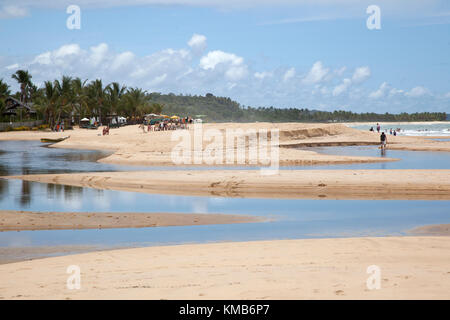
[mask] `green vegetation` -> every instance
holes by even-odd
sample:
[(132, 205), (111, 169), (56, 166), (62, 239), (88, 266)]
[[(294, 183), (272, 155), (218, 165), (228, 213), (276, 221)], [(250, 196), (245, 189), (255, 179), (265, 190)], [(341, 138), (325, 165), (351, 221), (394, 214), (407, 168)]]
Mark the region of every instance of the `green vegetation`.
[[(14, 97), (24, 103), (32, 103), (33, 107), (37, 112), (37, 119), (43, 119), (50, 127), (63, 119), (74, 119), (76, 124), (81, 118), (95, 116), (101, 118), (103, 123), (107, 123), (109, 117), (117, 115), (128, 117), (129, 122), (138, 122), (146, 114), (150, 113), (196, 117), (198, 115), (203, 115), (204, 120), (211, 122), (223, 122), (227, 121), (244, 122), (264, 121), (273, 122), (316, 122), (367, 121), (446, 121), (447, 114), (434, 112), (390, 114), (362, 113), (355, 113), (348, 111), (336, 111), (332, 112), (292, 108), (282, 109), (271, 107), (258, 108), (242, 106), (237, 102), (225, 97), (217, 97), (209, 93), (204, 96), (150, 93), (138, 88), (128, 88), (115, 82), (105, 85), (98, 79), (87, 83), (87, 80), (65, 76), (60, 79), (45, 82), (43, 88), (37, 88), (31, 81), (32, 77), (26, 70), (19, 70), (11, 76), (20, 84), (20, 91), (15, 93)], [(0, 79), (0, 121), (10, 121), (9, 117), (2, 116), (5, 106), (4, 100), (10, 95), (9, 87), (4, 81)]]

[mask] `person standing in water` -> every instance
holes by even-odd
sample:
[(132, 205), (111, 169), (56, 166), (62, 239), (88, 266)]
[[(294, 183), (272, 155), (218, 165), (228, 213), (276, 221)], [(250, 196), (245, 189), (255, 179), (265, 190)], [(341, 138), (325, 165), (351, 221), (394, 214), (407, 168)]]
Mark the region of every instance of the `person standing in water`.
[(379, 123), (377, 123), (377, 128), (376, 126), (377, 130), (378, 134), (379, 133), (381, 129), (381, 125), (380, 127)]
[(384, 150), (386, 147), (387, 141), (387, 137), (383, 131), (380, 136), (381, 149)]

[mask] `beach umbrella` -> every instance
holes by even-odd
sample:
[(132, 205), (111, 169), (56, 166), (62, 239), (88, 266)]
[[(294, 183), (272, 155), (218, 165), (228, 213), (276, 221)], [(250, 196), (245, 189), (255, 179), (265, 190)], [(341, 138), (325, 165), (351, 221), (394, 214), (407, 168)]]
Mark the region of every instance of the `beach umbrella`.
[(167, 115), (161, 115), (163, 114), (159, 115), (164, 118), (169, 118), (169, 116)]
[(174, 115), (170, 118), (173, 119), (179, 119), (179, 116)]
[(89, 119), (88, 118), (84, 118), (79, 121), (89, 121)]

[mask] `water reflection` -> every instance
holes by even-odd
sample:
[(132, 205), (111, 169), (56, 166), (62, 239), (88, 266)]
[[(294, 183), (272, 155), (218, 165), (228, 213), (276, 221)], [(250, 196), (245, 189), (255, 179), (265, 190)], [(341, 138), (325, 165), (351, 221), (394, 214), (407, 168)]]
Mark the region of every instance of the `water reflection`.
[(227, 241), (336, 237), (361, 236), (401, 235), (405, 231), (420, 225), (446, 223), (450, 223), (450, 201), (413, 201), (385, 200), (381, 201), (363, 200), (326, 200), (266, 199), (230, 198), (162, 195), (84, 188), (66, 188), (62, 186), (29, 182), (29, 191), (31, 195), (27, 204), (15, 201), (15, 196), (22, 188), (22, 181), (12, 179), (9, 192), (0, 199), (0, 209), (22, 210), (31, 207), (34, 211), (99, 212), (141, 212), (214, 213), (256, 215), (274, 219), (273, 222), (227, 225), (105, 230), (64, 230), (44, 231), (0, 232), (0, 246), (10, 246), (27, 243), (32, 246), (43, 245), (79, 245), (84, 244), (114, 246), (170, 244), (188, 242)]
[(21, 204), (21, 208), (25, 209), (29, 207), (30, 206), (31, 198), (31, 191), (32, 185), (30, 182), (22, 180), (21, 183), (21, 191), (20, 195), (18, 195), (20, 206)]
[(324, 154), (334, 155), (351, 156), (385, 157), (399, 159), (401, 161), (395, 161), (372, 163), (358, 163), (346, 165), (311, 166), (310, 169), (396, 169), (450, 169), (450, 152), (409, 151), (401, 150), (394, 150), (388, 149), (383, 152), (376, 146), (341, 146), (337, 147), (316, 147), (306, 149)]

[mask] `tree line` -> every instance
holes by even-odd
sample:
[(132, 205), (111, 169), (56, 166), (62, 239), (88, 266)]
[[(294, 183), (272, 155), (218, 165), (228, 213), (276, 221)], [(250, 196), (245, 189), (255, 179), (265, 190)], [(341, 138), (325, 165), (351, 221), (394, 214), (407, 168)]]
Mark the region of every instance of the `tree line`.
[(107, 121), (108, 117), (117, 115), (140, 121), (144, 115), (149, 113), (197, 117), (202, 117), (205, 121), (216, 122), (252, 122), (256, 121), (279, 122), (313, 122), (374, 121), (444, 121), (447, 117), (446, 113), (438, 112), (404, 113), (397, 114), (387, 113), (356, 113), (349, 111), (324, 111), (294, 108), (255, 107), (243, 106), (227, 97), (217, 97), (210, 93), (203, 96), (199, 95), (165, 94), (154, 92), (148, 92), (140, 88), (130, 88), (115, 82), (104, 85), (101, 79), (90, 81), (67, 76), (51, 81), (45, 81), (43, 86), (39, 89), (32, 81), (32, 77), (27, 70), (18, 70), (11, 77), (19, 83), (20, 91), (12, 94), (7, 83), (0, 78), (0, 121), (9, 121), (3, 114), (5, 106), (5, 99), (11, 95), (23, 103), (32, 103), (32, 107), (37, 111), (37, 116), (50, 125), (57, 123), (62, 119), (74, 117), (78, 119), (95, 116)]
[[(11, 96), (23, 103), (28, 103), (36, 110), (38, 118), (43, 119), (47, 123), (52, 126), (64, 119), (91, 117), (100, 117), (104, 123), (110, 117), (119, 115), (133, 119), (137, 119), (148, 113), (162, 113), (163, 106), (157, 103), (152, 103), (147, 92), (139, 88), (128, 88), (116, 82), (104, 85), (100, 78), (89, 82), (80, 78), (74, 78), (67, 76), (51, 81), (45, 81), (41, 89), (33, 84), (29, 72), (24, 70), (19, 70), (11, 76), (20, 84), (20, 90)], [(2, 115), (5, 108), (5, 100), (11, 93), (8, 84), (0, 79), (0, 110)]]

